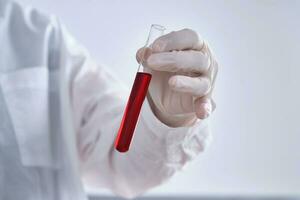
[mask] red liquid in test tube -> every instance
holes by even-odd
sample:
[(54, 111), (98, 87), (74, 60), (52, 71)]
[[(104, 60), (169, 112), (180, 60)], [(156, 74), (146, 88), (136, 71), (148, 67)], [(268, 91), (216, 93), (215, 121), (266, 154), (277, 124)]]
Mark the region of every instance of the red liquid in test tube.
[[(132, 88), (122, 119), (115, 142), (115, 148), (120, 152), (128, 152), (131, 142), (133, 138), (134, 132), (139, 116), (142, 105), (147, 94), (148, 89), (150, 82), (152, 76), (151, 73), (145, 72), (140, 72), (140, 65), (139, 67)], [(149, 47), (156, 38), (162, 35), (165, 28), (160, 25), (152, 25), (150, 31), (145, 47)]]
[(143, 102), (147, 93), (148, 87), (149, 86), (152, 75), (147, 73), (138, 72), (136, 75), (134, 83), (127, 104), (121, 123), (116, 141), (115, 146), (116, 144), (116, 149), (121, 152), (126, 152), (129, 148), (130, 143), (132, 139), (135, 128)]

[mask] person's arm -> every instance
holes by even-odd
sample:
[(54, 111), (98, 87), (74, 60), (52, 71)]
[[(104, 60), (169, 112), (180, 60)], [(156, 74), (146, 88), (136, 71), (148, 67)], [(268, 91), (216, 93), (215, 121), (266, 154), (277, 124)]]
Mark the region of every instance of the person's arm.
[(107, 188), (118, 195), (129, 198), (134, 197), (142, 193), (151, 188), (161, 184), (172, 176), (177, 170), (181, 169), (184, 165), (198, 154), (204, 150), (208, 143), (210, 134), (208, 129), (206, 120), (198, 120), (192, 127), (183, 127), (173, 128), (166, 125), (157, 119), (150, 108), (147, 99), (144, 103), (131, 147), (127, 153), (119, 153), (114, 148), (114, 142), (121, 120), (129, 92), (127, 88), (121, 83), (103, 66), (97, 64), (92, 60), (87, 52), (74, 41), (68, 33), (64, 30), (62, 34), (66, 44), (66, 51), (74, 64), (70, 73), (72, 77), (70, 80), (71, 97), (75, 127), (77, 138), (79, 156), (81, 165), (82, 179), (87, 186)]

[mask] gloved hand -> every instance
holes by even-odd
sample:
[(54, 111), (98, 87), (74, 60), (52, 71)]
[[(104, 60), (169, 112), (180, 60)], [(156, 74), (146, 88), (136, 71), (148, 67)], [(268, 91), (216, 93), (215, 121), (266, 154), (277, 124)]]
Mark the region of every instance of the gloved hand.
[(152, 79), (149, 88), (149, 92), (147, 97), (154, 114), (164, 123), (172, 127), (187, 126), (193, 125), (197, 118), (202, 119), (207, 118), (215, 108), (215, 104), (212, 98), (212, 93), (218, 69), (218, 65), (212, 54), (207, 43), (192, 30), (188, 29), (172, 32), (162, 36), (155, 40), (150, 48), (141, 48), (137, 53), (137, 58), (138, 62), (142, 62), (144, 69), (152, 74)]

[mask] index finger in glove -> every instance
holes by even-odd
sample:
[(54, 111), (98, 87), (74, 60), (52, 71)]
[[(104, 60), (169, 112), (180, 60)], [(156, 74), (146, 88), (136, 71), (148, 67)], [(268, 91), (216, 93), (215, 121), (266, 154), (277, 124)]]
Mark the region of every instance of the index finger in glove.
[(136, 59), (138, 63), (142, 63), (148, 59), (148, 58), (152, 53), (152, 49), (148, 47), (143, 47), (139, 49), (136, 54)]
[(179, 31), (174, 31), (160, 37), (155, 40), (152, 45), (152, 50), (154, 53), (171, 51), (176, 50), (186, 50), (190, 49), (195, 50), (201, 50), (203, 46), (203, 40), (201, 37), (200, 38), (196, 32), (190, 29), (183, 29)]

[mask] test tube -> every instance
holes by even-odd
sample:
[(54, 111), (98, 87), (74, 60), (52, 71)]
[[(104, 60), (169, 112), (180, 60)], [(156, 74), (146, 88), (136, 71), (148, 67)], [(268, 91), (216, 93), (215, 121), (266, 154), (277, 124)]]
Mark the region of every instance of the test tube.
[[(117, 136), (115, 142), (115, 148), (120, 152), (127, 152), (129, 149), (134, 133), (135, 128), (138, 120), (140, 111), (148, 90), (148, 89), (152, 76), (150, 72), (143, 70), (142, 65), (144, 61), (142, 60), (139, 65), (133, 85), (131, 91), (123, 116)], [(155, 39), (164, 34), (165, 27), (157, 24), (151, 25), (149, 34), (146, 43), (144, 47), (150, 48)]]

